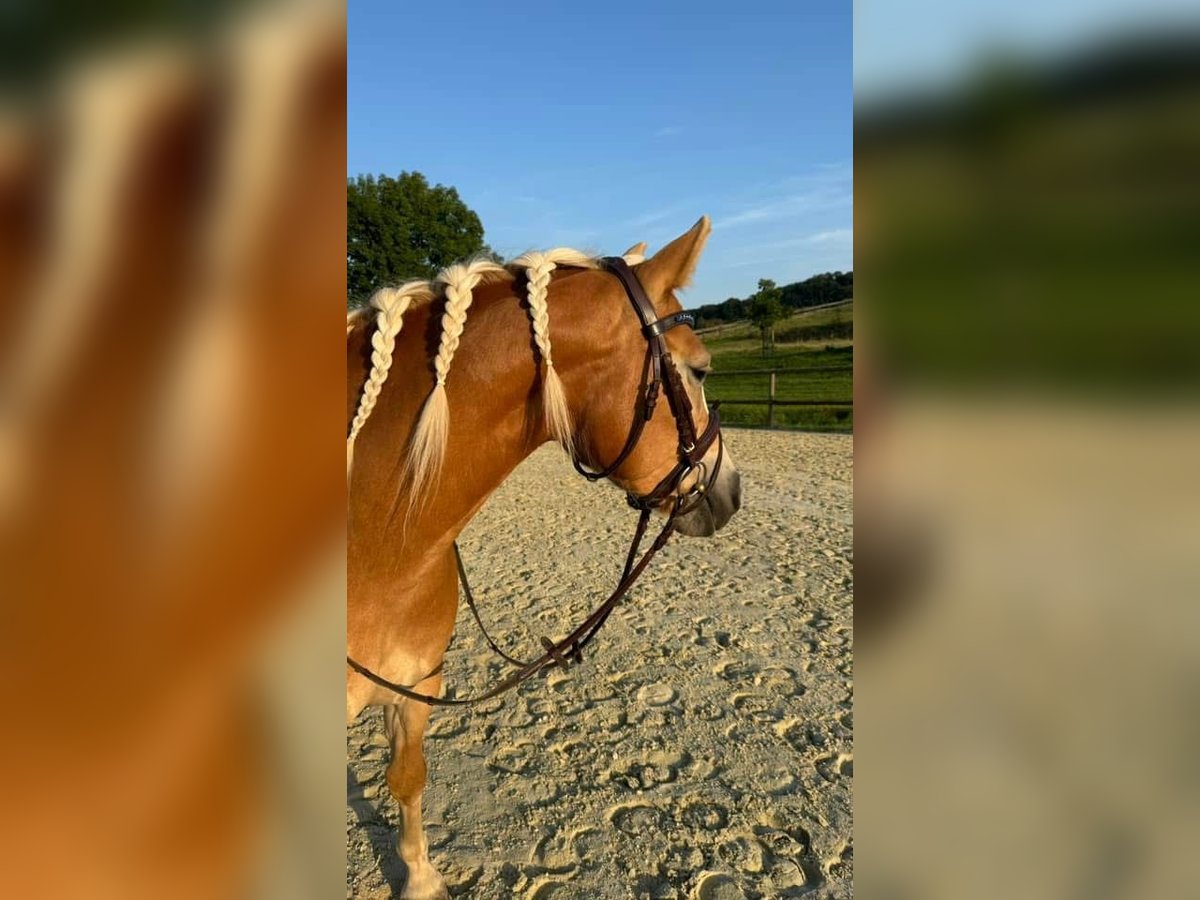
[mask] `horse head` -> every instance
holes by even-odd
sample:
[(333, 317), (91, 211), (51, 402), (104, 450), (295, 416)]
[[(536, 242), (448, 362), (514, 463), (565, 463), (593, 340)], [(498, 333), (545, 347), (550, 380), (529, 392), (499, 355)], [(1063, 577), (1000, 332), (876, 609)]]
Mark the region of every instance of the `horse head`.
[[(641, 314), (619, 279), (600, 270), (562, 284), (563, 290), (591, 296), (562, 297), (556, 307), (556, 341), (570, 348), (561, 368), (573, 426), (568, 437), (582, 471), (598, 470), (626, 491), (635, 505), (641, 497), (666, 514), (676, 510), (675, 531), (686, 535), (709, 536), (725, 525), (741, 505), (741, 480), (728, 450), (724, 447), (704, 394), (704, 380), (711, 367), (711, 354), (690, 327), (672, 327), (691, 324), (675, 292), (689, 284), (712, 226), (706, 217), (651, 258), (632, 266), (632, 272), (654, 310)], [(660, 330), (666, 351), (661, 388), (653, 388), (653, 335)], [(702, 456), (685, 452), (705, 435), (712, 440)], [(661, 324), (647, 328), (649, 317)]]

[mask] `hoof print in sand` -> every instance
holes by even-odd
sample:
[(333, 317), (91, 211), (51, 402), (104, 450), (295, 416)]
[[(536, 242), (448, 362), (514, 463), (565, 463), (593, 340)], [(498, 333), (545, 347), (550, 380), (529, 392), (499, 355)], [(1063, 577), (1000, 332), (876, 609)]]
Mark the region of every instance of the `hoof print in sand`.
[(673, 702), (678, 695), (675, 689), (666, 684), (654, 684), (641, 687), (638, 691), (636, 697), (638, 703), (650, 706), (664, 706)]
[(801, 829), (794, 829), (800, 836), (799, 840), (791, 834), (781, 829), (764, 826), (760, 826), (753, 829), (757, 839), (770, 854), (776, 857), (791, 858), (799, 858), (808, 852), (810, 845), (810, 840), (806, 832)]
[(599, 828), (587, 827), (575, 832), (569, 839), (571, 850), (577, 860), (581, 861), (598, 858), (606, 854), (611, 847), (611, 841)]
[(556, 803), (569, 790), (557, 783), (534, 777), (505, 779), (495, 790), (493, 795), (497, 800), (511, 805), (524, 813), (530, 810), (546, 808)]
[(758, 721), (773, 721), (779, 719), (779, 710), (772, 698), (757, 693), (734, 693), (731, 698), (732, 705), (739, 715), (743, 717), (749, 717)]
[(532, 763), (534, 752), (532, 744), (525, 742), (503, 746), (497, 749), (488, 760), (487, 766), (495, 771), (506, 774), (522, 774), (529, 770)]
[(445, 739), (459, 736), (465, 733), (469, 726), (469, 716), (452, 714), (434, 717), (426, 733), (427, 737), (435, 739)]
[(661, 831), (663, 824), (663, 813), (657, 808), (648, 804), (629, 804), (615, 807), (609, 811), (608, 818), (612, 825), (619, 831), (627, 835), (636, 837), (650, 835)]
[(655, 752), (640, 757), (616, 761), (613, 767), (606, 773), (608, 780), (614, 784), (633, 790), (647, 790), (662, 784), (672, 783), (677, 780), (680, 769), (689, 765), (691, 761), (689, 754), (676, 754)]
[(828, 750), (833, 749), (844, 742), (835, 736), (829, 728), (829, 720), (811, 721), (789, 719), (781, 722), (775, 726), (775, 732), (799, 753), (809, 755), (813, 751), (826, 751), (823, 755), (828, 756)]
[(838, 880), (853, 880), (853, 846), (847, 843), (840, 850), (836, 856), (825, 861), (822, 868), (828, 878)]
[(726, 659), (715, 666), (713, 670), (714, 674), (725, 680), (745, 684), (752, 683), (753, 676), (759, 671), (754, 665), (735, 659)]
[(727, 809), (719, 804), (708, 801), (692, 801), (684, 805), (679, 816), (679, 820), (690, 828), (701, 831), (713, 831), (725, 828), (730, 820), (730, 815)]
[(716, 857), (722, 862), (752, 876), (756, 876), (764, 872), (764, 849), (758, 841), (749, 835), (739, 835), (721, 841), (716, 848)]
[(478, 884), (483, 874), (483, 867), (479, 865), (457, 865), (452, 859), (442, 858), (438, 860), (438, 868), (452, 897), (467, 897)]
[(589, 681), (585, 686), (582, 693), (589, 704), (593, 704), (615, 699), (619, 696), (612, 685), (606, 682), (594, 681)]
[(562, 694), (572, 689), (574, 682), (574, 678), (569, 674), (555, 670), (546, 675), (545, 680), (546, 687), (552, 692), (558, 694)]
[(809, 880), (804, 869), (799, 862), (789, 859), (777, 859), (772, 862), (770, 873), (770, 881), (777, 889), (785, 891), (789, 889), (803, 888), (809, 885)]
[(538, 878), (532, 884), (525, 895), (528, 900), (549, 900), (549, 898), (557, 898), (563, 900), (576, 896), (567, 880), (560, 878)]
[(760, 786), (763, 793), (777, 797), (789, 795), (795, 793), (801, 784), (794, 773), (784, 770), (775, 770), (767, 772), (763, 772), (761, 780), (757, 782)]
[(705, 873), (698, 881), (694, 894), (695, 900), (743, 900), (747, 896), (736, 880), (728, 874), (720, 873)]
[(853, 754), (842, 753), (835, 756), (826, 756), (818, 759), (815, 764), (818, 772), (826, 781), (833, 782), (843, 777), (848, 778), (853, 777)]
[(781, 667), (772, 667), (761, 671), (753, 679), (753, 685), (769, 695), (780, 697), (784, 696), (791, 697), (801, 696), (807, 692), (805, 686), (798, 682), (796, 675), (792, 670)]
[(689, 706), (686, 714), (690, 717), (702, 721), (710, 722), (719, 720), (726, 715), (726, 709), (722, 702), (706, 702)]

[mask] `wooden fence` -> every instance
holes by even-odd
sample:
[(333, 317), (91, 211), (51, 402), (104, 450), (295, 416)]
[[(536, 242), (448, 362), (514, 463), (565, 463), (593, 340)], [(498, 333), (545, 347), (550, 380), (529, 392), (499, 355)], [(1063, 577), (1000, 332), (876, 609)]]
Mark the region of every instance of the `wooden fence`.
[(723, 377), (754, 375), (769, 375), (767, 394), (765, 398), (751, 399), (744, 398), (720, 399), (721, 406), (743, 405), (767, 406), (767, 428), (775, 428), (775, 407), (853, 407), (853, 400), (822, 400), (818, 399), (788, 400), (777, 398), (777, 376), (782, 373), (791, 376), (822, 372), (853, 372), (853, 366), (827, 366), (787, 369), (764, 369), (721, 371), (710, 373), (707, 378), (713, 379)]

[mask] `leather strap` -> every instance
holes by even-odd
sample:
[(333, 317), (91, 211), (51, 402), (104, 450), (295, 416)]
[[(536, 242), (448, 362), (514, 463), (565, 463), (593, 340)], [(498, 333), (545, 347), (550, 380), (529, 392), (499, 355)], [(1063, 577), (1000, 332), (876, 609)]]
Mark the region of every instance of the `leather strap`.
[(643, 382), (645, 386), (640, 405), (642, 415), (636, 414), (623, 449), (613, 461), (599, 471), (589, 471), (576, 459), (574, 468), (590, 480), (599, 480), (613, 474), (628, 457), (636, 446), (647, 421), (652, 417), (657, 399), (665, 382), (667, 398), (676, 424), (681, 455), (690, 465), (686, 467), (677, 466), (650, 493), (639, 498), (630, 497), (629, 502), (635, 508), (659, 504), (672, 494), (679, 481), (704, 457), (719, 432), (719, 422), (714, 422), (715, 405), (710, 413), (709, 425), (701, 437), (696, 434), (691, 401), (663, 336), (667, 330), (682, 324), (694, 325), (694, 315), (682, 311), (660, 318), (636, 275), (622, 257), (608, 257), (601, 260), (603, 267), (618, 278), (642, 324), (642, 331), (648, 342), (648, 360), (643, 370)]
[[(412, 685), (402, 685), (388, 680), (347, 656), (347, 663), (350, 668), (371, 682), (411, 700), (433, 706), (462, 706), (476, 704), (493, 698), (515, 687), (542, 671), (567, 664), (566, 656), (582, 663), (582, 649), (645, 570), (651, 560), (667, 542), (674, 527), (676, 515), (672, 513), (652, 545), (636, 564), (630, 568), (609, 597), (566, 637), (557, 642), (551, 642), (543, 655), (523, 666), (482, 694), (467, 698), (440, 698), (414, 691)], [(442, 670), (440, 666), (426, 678)]]
[[(620, 257), (605, 257), (600, 260), (602, 266), (617, 277), (621, 281), (634, 308), (642, 322), (643, 331), (657, 321), (657, 314), (653, 303), (645, 292), (644, 288), (626, 261)], [(658, 335), (646, 335), (651, 338)]]
[(661, 388), (661, 380), (651, 380), (649, 377), (653, 367), (652, 362), (654, 358), (653, 348), (648, 346), (643, 367), (641, 392), (635, 406), (634, 420), (623, 448), (611, 463), (599, 471), (589, 471), (577, 458), (573, 459), (573, 464), (577, 472), (590, 481), (599, 481), (612, 475), (630, 455), (636, 446), (647, 422), (652, 418)]
[(685, 311), (680, 311), (643, 326), (642, 333), (648, 338), (655, 337), (679, 325), (685, 325), (694, 328), (696, 320), (694, 315)]
[(480, 631), (491, 648), (496, 654), (510, 664), (519, 667), (526, 667), (528, 663), (515, 658), (504, 652), (491, 637), (480, 616), (456, 540), (453, 546), (459, 580), (467, 603)]

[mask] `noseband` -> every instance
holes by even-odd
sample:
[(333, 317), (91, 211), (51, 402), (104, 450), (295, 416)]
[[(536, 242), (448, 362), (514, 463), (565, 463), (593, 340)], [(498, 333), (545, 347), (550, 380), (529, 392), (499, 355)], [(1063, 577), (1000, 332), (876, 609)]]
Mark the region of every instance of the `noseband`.
[[(640, 321), (647, 350), (631, 428), (622, 450), (610, 464), (598, 471), (590, 471), (575, 459), (576, 470), (591, 482), (612, 476), (634, 452), (663, 392), (666, 396), (678, 434), (677, 463), (648, 494), (626, 493), (627, 503), (641, 513), (620, 580), (611, 595), (561, 642), (542, 637), (543, 655), (526, 663), (503, 652), (484, 628), (456, 543), (454, 548), (459, 576), (470, 610), (491, 648), (517, 670), (482, 694), (469, 698), (444, 699), (415, 691), (413, 687), (441, 672), (441, 665), (413, 685), (401, 685), (387, 680), (347, 656), (347, 666), (368, 680), (403, 697), (432, 706), (457, 706), (482, 702), (510, 690), (537, 673), (582, 662), (582, 652), (672, 534), (678, 518), (700, 505), (719, 474), (723, 453), (717, 403), (708, 404), (709, 420), (703, 431), (698, 433), (693, 415), (693, 407), (682, 378), (666, 344), (665, 333), (678, 325), (695, 326), (694, 316), (683, 311), (659, 318), (635, 273), (620, 256), (601, 259), (602, 267), (619, 279)], [(639, 559), (638, 554), (653, 511), (667, 506), (667, 520), (650, 547)], [(715, 441), (718, 454), (709, 472), (703, 459)], [(695, 481), (685, 491), (684, 484), (694, 473)]]

